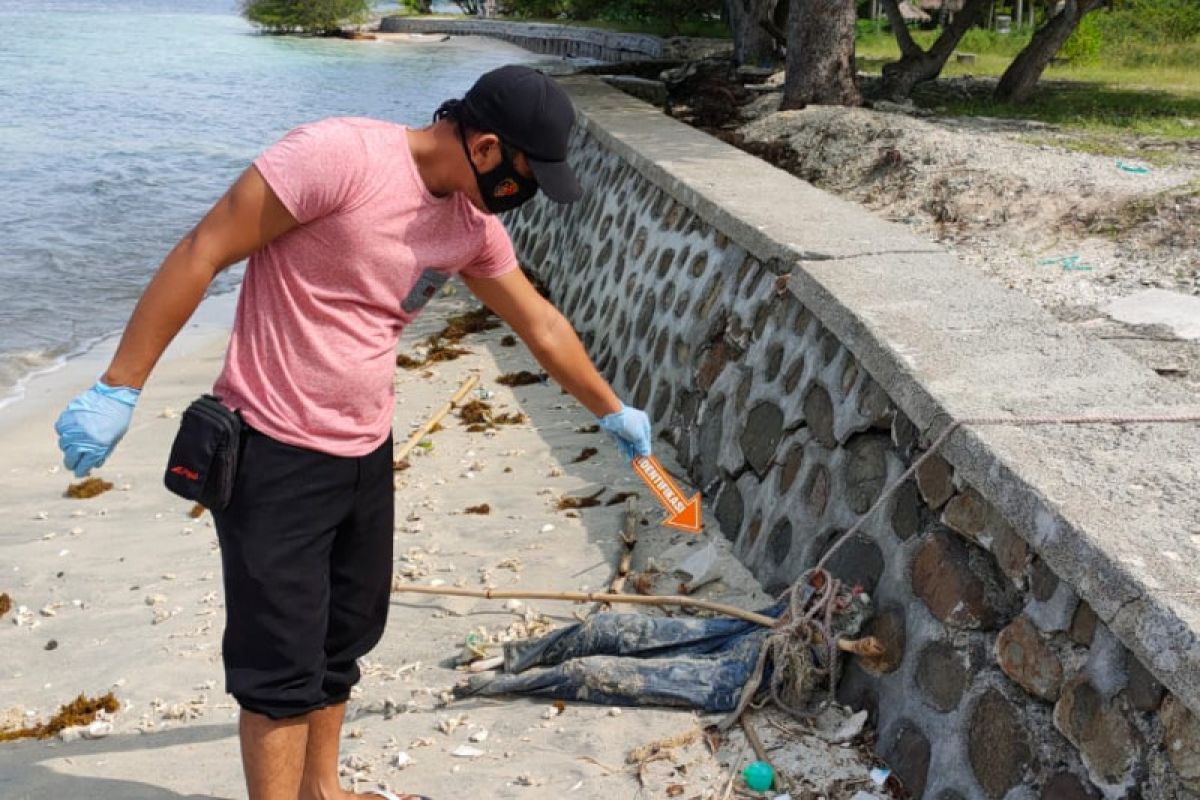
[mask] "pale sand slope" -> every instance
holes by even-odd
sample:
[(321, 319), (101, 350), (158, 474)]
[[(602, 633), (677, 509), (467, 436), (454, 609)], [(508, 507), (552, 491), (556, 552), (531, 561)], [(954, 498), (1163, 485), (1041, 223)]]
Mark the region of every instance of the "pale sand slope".
[[(50, 425), (67, 399), (92, 379), (108, 357), (102, 351), (31, 385), (28, 400), (0, 414), (0, 588), (33, 615), (15, 626), (13, 610), (0, 623), (0, 711), (21, 708), (31, 718), (44, 718), (81, 691), (97, 696), (113, 688), (125, 708), (115, 718), (115, 734), (99, 740), (30, 742), (0, 746), (0, 798), (89, 798), (94, 800), (243, 797), (233, 703), (224, 693), (219, 653), (223, 614), (218, 547), (210, 517), (189, 519), (189, 504), (162, 489), (161, 470), (178, 422), (163, 410), (179, 411), (209, 387), (221, 364), (225, 334), (211, 325), (183, 336), (147, 387), (132, 428), (113, 459), (97, 473), (119, 487), (90, 501), (62, 497), (71, 476), (62, 469)], [(685, 798), (723, 796), (727, 772), (699, 746), (687, 750), (676, 762), (693, 762), (684, 774), (673, 774), (670, 760), (651, 766), (645, 791), (623, 761), (630, 747), (693, 729), (697, 718), (690, 712), (569, 705), (559, 717), (545, 719), (550, 702), (468, 700), (440, 709), (437, 696), (460, 677), (443, 662), (459, 652), (466, 633), (481, 626), (500, 631), (521, 618), (497, 602), (395, 595), (385, 639), (368, 658), (342, 748), (364, 788), (382, 784), (439, 798), (602, 798), (665, 797), (668, 784), (686, 784)], [(617, 507), (588, 509), (573, 519), (550, 507), (557, 495), (608, 487), (610, 493), (639, 488), (606, 436), (577, 432), (592, 416), (551, 384), (510, 390), (495, 384), (497, 374), (536, 367), (523, 347), (500, 347), (501, 330), (467, 338), (471, 356), (434, 366), (432, 375), (397, 371), (396, 440), (448, 398), (468, 373), (478, 371), (497, 409), (526, 411), (534, 424), (503, 428), (494, 436), (467, 433), (455, 418), (434, 436), (435, 448), (398, 477), (395, 542), (398, 568), (411, 547), (432, 569), (414, 580), (480, 587), (483, 568), (497, 588), (568, 590), (603, 588), (611, 578), (621, 514)], [(439, 301), (402, 342), (402, 350), (441, 327), (447, 315), (469, 306), (460, 295)], [(729, 560), (729, 581), (746, 604), (762, 601), (738, 564)], [(450, 755), (482, 729), (489, 732), (474, 759)], [(562, 624), (571, 621), (571, 605), (535, 603)], [(725, 757), (746, 764), (744, 744), (737, 736)], [(598, 447), (599, 455), (581, 464), (571, 463), (584, 447)], [(490, 503), (488, 516), (463, 515), (465, 506)], [(385, 719), (378, 711), (389, 698), (404, 711)], [(414, 761), (402, 771), (393, 765), (402, 750)], [(464, 722), (449, 734), (439, 731), (439, 720)]]

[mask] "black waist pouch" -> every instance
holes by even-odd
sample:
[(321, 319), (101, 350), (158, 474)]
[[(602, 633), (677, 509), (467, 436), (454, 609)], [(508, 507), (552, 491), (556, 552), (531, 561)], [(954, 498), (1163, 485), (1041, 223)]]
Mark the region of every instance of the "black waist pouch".
[(180, 428), (172, 446), (164, 478), (166, 488), (179, 496), (196, 502), (211, 510), (223, 510), (230, 502), (235, 478), (243, 423), (238, 413), (228, 409), (214, 396), (206, 394), (195, 401), (182, 414)]

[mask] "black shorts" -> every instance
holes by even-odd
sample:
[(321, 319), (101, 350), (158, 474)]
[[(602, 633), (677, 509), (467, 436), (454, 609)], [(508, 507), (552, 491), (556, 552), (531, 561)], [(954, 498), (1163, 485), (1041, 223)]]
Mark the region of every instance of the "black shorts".
[(243, 708), (276, 719), (292, 717), (345, 701), (361, 676), (356, 661), (378, 643), (385, 627), (391, 589), (394, 500), (391, 439), (365, 457), (339, 457), (285, 444), (247, 427), (231, 504), (214, 515), (221, 551), (226, 601), (226, 627), (223, 642), (226, 688)]

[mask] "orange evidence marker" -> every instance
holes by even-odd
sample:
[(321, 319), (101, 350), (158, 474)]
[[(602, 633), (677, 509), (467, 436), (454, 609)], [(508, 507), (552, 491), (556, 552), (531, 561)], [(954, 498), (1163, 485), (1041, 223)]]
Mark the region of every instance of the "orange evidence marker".
[(635, 471), (652, 491), (669, 514), (663, 525), (696, 534), (702, 531), (701, 510), (701, 499), (699, 493), (695, 494), (690, 501), (685, 501), (680, 490), (655, 456), (638, 456), (633, 460), (632, 465)]

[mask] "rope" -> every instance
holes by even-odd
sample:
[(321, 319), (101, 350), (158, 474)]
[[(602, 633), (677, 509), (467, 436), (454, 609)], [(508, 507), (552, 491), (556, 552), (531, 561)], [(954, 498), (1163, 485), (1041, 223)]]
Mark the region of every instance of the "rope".
[(773, 665), (766, 698), (760, 705), (770, 702), (795, 718), (810, 718), (814, 715), (801, 707), (823, 677), (827, 680), (831, 699), (836, 691), (839, 658), (832, 622), (844, 587), (825, 567), (842, 545), (863, 529), (867, 520), (893, 496), (897, 490), (963, 426), (1010, 425), (1020, 427), (1051, 425), (1197, 423), (1200, 419), (1198, 415), (1018, 417), (978, 417), (952, 421), (909, 468), (886, 488), (870, 508), (845, 532), (839, 536), (814, 567), (804, 572), (779, 598), (787, 600), (787, 606), (761, 648), (755, 668), (742, 691), (736, 708), (719, 723), (719, 728), (725, 730), (737, 723), (746, 709), (752, 706), (762, 684), (768, 661)]

